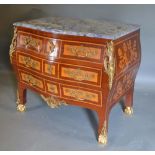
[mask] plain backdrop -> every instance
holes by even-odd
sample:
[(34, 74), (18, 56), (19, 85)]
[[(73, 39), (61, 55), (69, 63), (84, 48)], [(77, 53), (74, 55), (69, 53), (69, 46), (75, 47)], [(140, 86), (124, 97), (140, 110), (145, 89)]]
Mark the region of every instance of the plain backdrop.
[[(154, 122), (155, 114), (155, 49), (155, 5), (0, 5), (0, 150), (155, 150), (155, 126)], [(105, 19), (103, 18), (141, 25), (141, 41), (142, 57), (141, 64), (136, 81), (136, 87), (134, 95), (134, 115), (130, 118), (124, 116), (120, 105), (116, 105), (112, 110), (110, 115), (108, 135), (108, 144), (105, 148), (97, 143), (96, 135), (97, 127), (97, 119), (95, 114), (93, 111), (75, 106), (68, 106), (55, 109), (50, 109), (40, 97), (35, 92), (28, 91), (27, 102), (27, 112), (22, 114), (16, 111), (16, 94), (17, 86), (15, 76), (9, 61), (9, 48), (13, 34), (13, 22), (29, 19), (39, 18), (49, 16), (62, 16), (80, 18)]]
[(155, 43), (155, 5), (107, 5), (103, 4), (97, 5), (61, 5), (52, 4), (48, 5), (0, 5), (0, 63), (0, 72), (7, 69), (11, 69), (9, 61), (9, 47), (11, 42), (13, 31), (13, 25), (12, 27), (13, 22), (20, 21), (26, 19), (30, 19), (51, 16), (63, 16), (79, 18), (105, 19), (103, 18), (114, 20), (119, 20), (119, 21), (141, 25), (141, 37), (142, 57), (142, 61), (140, 69), (137, 77), (136, 82), (145, 82), (153, 84), (155, 83), (155, 47), (154, 49)]

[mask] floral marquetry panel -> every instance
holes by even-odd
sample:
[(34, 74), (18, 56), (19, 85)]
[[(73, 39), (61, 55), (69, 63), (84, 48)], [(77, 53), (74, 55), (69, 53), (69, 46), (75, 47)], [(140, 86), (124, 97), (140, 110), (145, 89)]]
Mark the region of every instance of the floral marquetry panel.
[(19, 41), (17, 45), (18, 46), (23, 48), (26, 49), (32, 50), (38, 53), (42, 52), (43, 48), (43, 39), (32, 35), (33, 34), (25, 34), (19, 33)]
[(24, 83), (25, 82), (30, 86), (35, 88), (36, 87), (42, 89), (44, 89), (44, 84), (43, 80), (37, 77), (35, 77), (35, 76), (25, 72), (20, 72), (21, 79)]
[(83, 57), (87, 58), (98, 59), (96, 60), (100, 59), (101, 51), (101, 49), (93, 48), (82, 46), (68, 45), (64, 45), (64, 55), (68, 55), (72, 56)]
[(79, 67), (71, 65), (66, 65), (62, 64), (61, 66), (60, 64), (60, 78), (68, 80), (73, 80), (84, 83), (92, 84), (97, 85), (101, 85), (101, 81), (100, 77), (101, 73), (101, 70), (90, 69), (90, 68)]
[(89, 61), (101, 63), (103, 56), (104, 48), (105, 50), (104, 44), (101, 46), (93, 44), (81, 43), (81, 44), (77, 42), (63, 42), (62, 45), (62, 50), (61, 57), (73, 59), (76, 59)]
[(76, 88), (68, 86), (63, 86), (62, 84), (62, 96), (66, 98), (78, 101), (83, 102), (90, 104), (94, 104), (98, 105), (102, 104), (100, 103), (101, 101), (101, 96), (100, 92), (96, 92), (91, 90), (82, 89), (77, 87)]
[(42, 64), (41, 59), (39, 59), (35, 57), (33, 57), (27, 54), (19, 53), (18, 53), (17, 57), (19, 65), (23, 66), (29, 69), (32, 69), (38, 71), (42, 71)]
[(137, 35), (135, 35), (135, 36), (117, 44), (116, 45), (115, 47), (117, 59), (117, 74), (123, 71), (138, 61), (139, 61), (140, 57), (140, 53), (138, 52), (140, 47), (139, 46), (139, 40)]
[(109, 99), (111, 99), (111, 103), (117, 102), (120, 97), (123, 96), (124, 93), (128, 91), (128, 89), (132, 87), (134, 83), (135, 79), (135, 76), (137, 72), (137, 68), (132, 68), (131, 70), (119, 78), (115, 84), (116, 84), (114, 88), (112, 97)]

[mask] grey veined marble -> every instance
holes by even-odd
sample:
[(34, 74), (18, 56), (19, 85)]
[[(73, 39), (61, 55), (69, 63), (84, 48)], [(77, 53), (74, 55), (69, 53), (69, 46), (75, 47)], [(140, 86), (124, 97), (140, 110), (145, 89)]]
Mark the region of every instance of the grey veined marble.
[(133, 32), (139, 29), (140, 27), (139, 25), (129, 24), (111, 21), (109, 20), (102, 20), (82, 19), (77, 19), (62, 17), (50, 17), (46, 18), (43, 18), (32, 20), (23, 21), (14, 23), (15, 26), (20, 26), (34, 29), (53, 33), (58, 34), (63, 34), (80, 36), (84, 36), (98, 38), (102, 38), (111, 39), (113, 40), (125, 35), (131, 32)]

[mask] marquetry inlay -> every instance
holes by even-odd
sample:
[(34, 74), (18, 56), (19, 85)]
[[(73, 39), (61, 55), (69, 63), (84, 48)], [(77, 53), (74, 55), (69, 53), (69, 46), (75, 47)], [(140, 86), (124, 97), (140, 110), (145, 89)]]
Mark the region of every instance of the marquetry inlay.
[(83, 58), (89, 58), (93, 59), (100, 60), (101, 56), (101, 48), (88, 47), (84, 46), (70, 45), (65, 44), (64, 46), (64, 50), (63, 55), (70, 56), (78, 57)]
[(31, 86), (38, 87), (42, 89), (44, 88), (43, 81), (38, 79), (33, 76), (29, 74), (25, 73), (22, 72), (21, 75), (22, 80), (27, 83)]
[(98, 73), (85, 70), (79, 69), (81, 68), (75, 68), (77, 69), (63, 67), (61, 69), (61, 76), (64, 77), (71, 78), (78, 81), (84, 81), (82, 80), (86, 81), (89, 81), (97, 83), (98, 81), (98, 75), (99, 77)]
[(44, 65), (45, 70), (45, 74), (46, 73), (50, 75), (53, 75), (53, 77), (56, 73), (56, 66), (54, 64), (50, 64), (46, 63), (44, 64), (45, 66)]
[(20, 35), (20, 45), (25, 46), (25, 48), (33, 48), (39, 52), (41, 50), (42, 46), (42, 40), (40, 39), (35, 38), (31, 36), (24, 35)]
[(130, 39), (126, 41), (121, 44), (117, 51), (118, 55), (118, 66), (120, 69), (121, 70), (122, 70), (130, 64), (131, 64), (137, 60), (138, 60), (137, 46), (137, 42), (136, 37), (135, 39), (131, 40), (133, 39)]
[(18, 59), (19, 64), (21, 64), (29, 68), (32, 68), (38, 70), (38, 71), (41, 70), (41, 63), (38, 61), (28, 56), (26, 56), (19, 54)]
[(80, 101), (84, 101), (88, 100), (94, 102), (98, 102), (99, 100), (98, 94), (96, 93), (91, 92), (83, 90), (75, 89), (73, 88), (63, 87), (63, 92), (65, 96), (71, 97), (75, 99)]
[(115, 87), (115, 94), (114, 92), (113, 96), (112, 100), (115, 101), (122, 95), (133, 85), (136, 72), (136, 69), (133, 69), (133, 70), (129, 72), (119, 79), (116, 86)]
[(49, 83), (46, 83), (47, 87), (47, 91), (55, 94), (58, 94), (58, 90), (57, 85)]

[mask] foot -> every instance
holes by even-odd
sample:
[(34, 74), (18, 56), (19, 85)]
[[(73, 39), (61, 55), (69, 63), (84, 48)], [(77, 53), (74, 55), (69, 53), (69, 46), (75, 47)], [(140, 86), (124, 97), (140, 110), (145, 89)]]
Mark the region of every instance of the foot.
[(105, 122), (100, 134), (98, 138), (98, 142), (105, 145), (107, 144), (107, 135), (106, 122)]
[(26, 106), (22, 104), (18, 104), (17, 106), (17, 110), (21, 112), (25, 112), (26, 110)]
[(133, 113), (133, 108), (131, 107), (125, 107), (124, 112), (126, 115), (132, 115)]
[(107, 144), (107, 134), (100, 134), (98, 138), (98, 142), (105, 145)]

